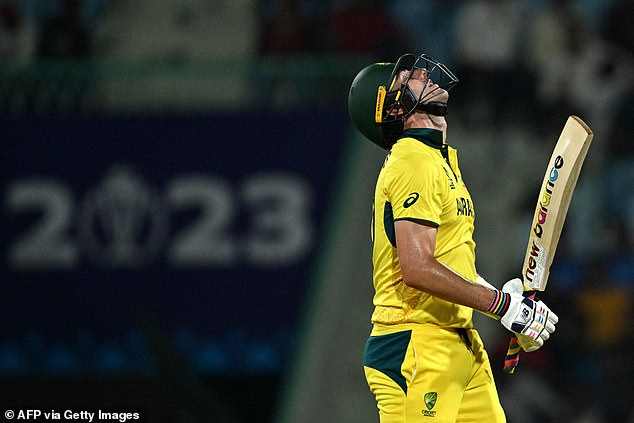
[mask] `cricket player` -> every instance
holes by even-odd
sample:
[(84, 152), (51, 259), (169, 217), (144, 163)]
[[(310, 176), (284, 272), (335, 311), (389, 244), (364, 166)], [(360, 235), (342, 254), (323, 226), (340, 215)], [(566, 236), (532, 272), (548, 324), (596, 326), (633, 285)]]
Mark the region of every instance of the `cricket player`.
[(475, 261), (475, 244), (473, 239), (475, 208), (458, 166), (457, 151), (446, 144), (448, 91), (459, 81), (447, 67), (425, 55), (404, 54), (396, 63), (377, 63), (364, 68), (353, 81), (348, 99), (351, 118), (357, 129), (371, 141), (388, 151), (375, 188), (372, 223), (374, 303), (373, 328), (365, 348), (364, 368), (368, 384), (377, 401), (381, 423), (450, 422), (496, 423), (505, 421), (505, 414), (500, 404), (488, 357), (481, 339), (471, 323), (473, 309), (500, 320), (503, 326), (518, 335), (520, 345), (528, 352), (539, 348), (555, 329), (558, 318), (541, 300), (524, 298), (522, 282), (518, 279), (509, 280), (500, 291), (477, 275)]

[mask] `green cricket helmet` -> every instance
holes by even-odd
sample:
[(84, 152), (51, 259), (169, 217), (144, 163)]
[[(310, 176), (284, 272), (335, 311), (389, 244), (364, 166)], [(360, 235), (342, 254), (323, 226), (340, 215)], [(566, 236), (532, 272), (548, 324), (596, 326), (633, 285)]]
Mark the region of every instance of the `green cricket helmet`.
[[(389, 149), (396, 141), (402, 132), (405, 119), (417, 110), (438, 116), (443, 116), (447, 114), (447, 103), (433, 102), (429, 101), (436, 90), (442, 89), (449, 91), (458, 81), (454, 74), (444, 65), (423, 54), (416, 56), (412, 54), (403, 54), (396, 63), (376, 63), (368, 66), (359, 72), (353, 81), (349, 92), (348, 103), (349, 113), (356, 128), (368, 139), (382, 148)], [(433, 81), (438, 86), (429, 90), (424, 80), (424, 89), (417, 96), (410, 87), (409, 82), (415, 70), (419, 69), (425, 70), (426, 78)], [(394, 84), (401, 71), (407, 71), (405, 80), (400, 84)]]
[(387, 91), (387, 86), (394, 69), (394, 63), (375, 63), (366, 67), (358, 73), (354, 79), (350, 88), (348, 99), (348, 107), (350, 116), (356, 128), (368, 139), (380, 147), (386, 149), (390, 147), (386, 142), (382, 129), (383, 105)]

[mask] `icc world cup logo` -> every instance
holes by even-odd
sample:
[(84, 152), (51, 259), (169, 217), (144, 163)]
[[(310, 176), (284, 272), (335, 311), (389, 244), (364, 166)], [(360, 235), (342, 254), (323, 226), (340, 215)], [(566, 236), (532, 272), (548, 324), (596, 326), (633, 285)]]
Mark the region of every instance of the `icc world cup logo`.
[(109, 171), (103, 182), (87, 195), (81, 209), (79, 221), (79, 235), (87, 249), (86, 254), (97, 263), (107, 266), (123, 266), (132, 267), (145, 264), (154, 259), (159, 252), (167, 234), (167, 214), (157, 191), (150, 186), (129, 167), (117, 166)]

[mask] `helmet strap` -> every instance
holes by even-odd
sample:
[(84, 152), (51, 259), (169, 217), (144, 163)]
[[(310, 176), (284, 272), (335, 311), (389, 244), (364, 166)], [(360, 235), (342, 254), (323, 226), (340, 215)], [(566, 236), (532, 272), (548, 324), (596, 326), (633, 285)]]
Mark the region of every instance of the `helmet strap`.
[(435, 116), (444, 116), (448, 114), (448, 109), (446, 103), (436, 102), (429, 102), (431, 103), (421, 104), (417, 105), (416, 110), (428, 113)]

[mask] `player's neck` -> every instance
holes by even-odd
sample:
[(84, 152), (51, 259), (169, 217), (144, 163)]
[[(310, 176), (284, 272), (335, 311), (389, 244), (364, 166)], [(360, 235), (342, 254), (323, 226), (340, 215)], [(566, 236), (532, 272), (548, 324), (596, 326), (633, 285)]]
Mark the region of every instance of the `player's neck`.
[(443, 144), (446, 139), (446, 135), (447, 125), (446, 120), (444, 116), (434, 116), (427, 113), (421, 112), (416, 112), (407, 118), (404, 124), (404, 129), (425, 128), (435, 129), (441, 131), (443, 134)]

